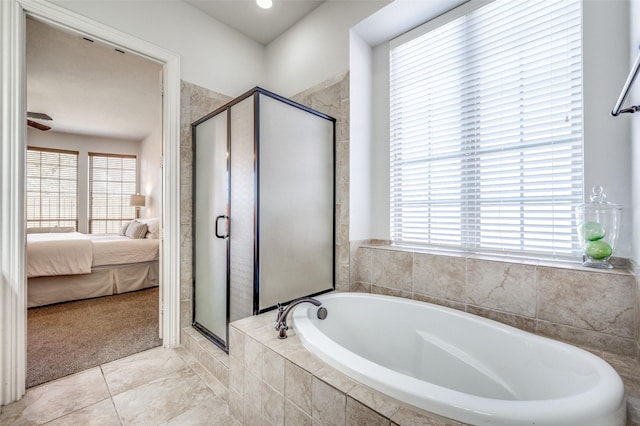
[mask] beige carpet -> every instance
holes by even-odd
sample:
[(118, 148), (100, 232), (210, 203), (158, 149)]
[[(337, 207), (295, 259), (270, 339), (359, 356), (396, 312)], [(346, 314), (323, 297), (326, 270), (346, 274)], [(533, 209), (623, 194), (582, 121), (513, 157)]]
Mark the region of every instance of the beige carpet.
[(163, 344), (158, 337), (158, 287), (116, 295), (28, 309), (27, 340), (27, 375), (26, 386), (30, 387), (97, 366)]

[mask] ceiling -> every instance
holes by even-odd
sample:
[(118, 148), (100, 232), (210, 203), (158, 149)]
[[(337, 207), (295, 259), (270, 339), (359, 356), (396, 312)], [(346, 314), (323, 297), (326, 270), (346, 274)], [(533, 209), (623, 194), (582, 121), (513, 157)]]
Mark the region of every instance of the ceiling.
[(26, 56), (27, 78), (27, 111), (49, 114), (53, 121), (36, 120), (51, 127), (53, 131), (89, 135), (119, 139), (141, 140), (161, 126), (162, 112), (160, 85), (161, 65), (134, 54), (121, 52), (108, 45), (86, 40), (81, 35), (64, 31), (30, 18), (27, 21), (27, 41)]
[(325, 1), (326, 0), (273, 0), (273, 6), (269, 10), (258, 7), (255, 0), (183, 0), (210, 16), (264, 45), (268, 44)]
[[(161, 126), (162, 110), (160, 90), (161, 65), (128, 52), (117, 51), (114, 47), (97, 41), (89, 41), (78, 34), (28, 18), (27, 23), (27, 111), (47, 114), (52, 117), (52, 121), (34, 120), (51, 127), (51, 131), (104, 137), (113, 139), (142, 140)], [(273, 7), (267, 10), (259, 8), (254, 0), (183, 0), (210, 16), (264, 45), (268, 44), (326, 0), (273, 0)], [(30, 127), (29, 132), (40, 132)]]

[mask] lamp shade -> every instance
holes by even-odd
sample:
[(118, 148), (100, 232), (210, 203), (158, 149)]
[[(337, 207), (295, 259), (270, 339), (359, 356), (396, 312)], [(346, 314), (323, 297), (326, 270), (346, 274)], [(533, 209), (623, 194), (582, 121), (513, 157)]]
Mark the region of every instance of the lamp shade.
[(145, 205), (145, 196), (143, 195), (136, 194), (130, 196), (130, 206), (140, 207), (144, 207)]

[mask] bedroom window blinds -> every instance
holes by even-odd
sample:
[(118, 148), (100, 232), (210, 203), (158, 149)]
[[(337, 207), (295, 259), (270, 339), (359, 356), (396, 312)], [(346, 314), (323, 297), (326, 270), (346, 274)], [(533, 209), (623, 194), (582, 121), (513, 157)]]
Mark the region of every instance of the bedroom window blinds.
[(135, 219), (135, 207), (129, 206), (130, 195), (137, 193), (137, 163), (136, 156), (111, 154), (89, 153), (89, 233), (95, 234), (112, 233), (118, 233), (122, 223)]
[(78, 187), (77, 183), (78, 167), (78, 152), (34, 147), (27, 147), (26, 204), (27, 228), (42, 227), (73, 227), (74, 231), (78, 229)]
[(577, 0), (496, 1), (481, 7), (472, 2), (391, 42), (390, 51), (390, 191), (391, 240), (398, 244), (442, 246), (477, 252), (492, 252), (541, 257), (571, 258), (577, 255), (578, 245), (572, 208), (583, 201), (582, 123), (582, 83), (581, 2)]

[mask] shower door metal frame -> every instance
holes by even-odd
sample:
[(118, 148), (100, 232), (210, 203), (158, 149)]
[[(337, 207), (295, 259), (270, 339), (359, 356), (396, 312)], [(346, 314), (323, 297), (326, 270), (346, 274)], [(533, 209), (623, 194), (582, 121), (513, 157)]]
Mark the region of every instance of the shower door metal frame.
[[(273, 310), (277, 306), (271, 306), (259, 309), (260, 283), (259, 256), (260, 252), (260, 232), (259, 228), (260, 206), (260, 161), (259, 157), (260, 139), (260, 107), (259, 96), (264, 95), (331, 122), (332, 126), (332, 229), (332, 280), (330, 288), (308, 295), (315, 296), (335, 290), (336, 249), (336, 119), (330, 116), (259, 87), (255, 87), (192, 123), (192, 148), (193, 158), (196, 158), (196, 127), (223, 112), (227, 111), (227, 196), (226, 275), (226, 335), (223, 339), (195, 321), (197, 299), (195, 293), (196, 288), (195, 273), (195, 256), (192, 256), (193, 281), (192, 285), (193, 295), (192, 318), (192, 326), (227, 353), (228, 349), (231, 296), (231, 261), (232, 249), (230, 241), (230, 236), (232, 232), (232, 214), (230, 202), (232, 189), (231, 184), (232, 170), (231, 166), (232, 150), (231, 112), (233, 106), (253, 96), (254, 108), (253, 112), (254, 126), (254, 168), (253, 172), (254, 186), (254, 248), (253, 271), (253, 300), (252, 315), (256, 315)], [(196, 228), (195, 213), (192, 213), (192, 247), (195, 253), (196, 238), (195, 233)], [(192, 187), (196, 185), (195, 161), (193, 161)], [(192, 212), (195, 212), (196, 197), (194, 193), (192, 201)], [(288, 304), (292, 300), (286, 300), (281, 303)]]
[[(197, 151), (196, 146), (196, 126), (225, 111), (227, 112), (226, 122), (227, 130), (227, 156), (226, 163), (227, 185), (227, 193), (226, 218), (227, 229), (226, 236), (222, 237), (226, 240), (226, 269), (225, 273), (226, 277), (226, 299), (225, 328), (226, 332), (224, 338), (218, 336), (196, 321), (196, 286), (195, 271), (196, 263), (195, 259), (196, 241), (195, 235), (196, 227), (195, 211), (196, 209), (196, 195), (194, 189), (196, 185), (196, 162), (192, 160), (192, 270), (192, 296), (193, 300), (192, 309), (192, 326), (204, 335), (212, 342), (223, 350), (228, 353), (229, 330), (228, 327), (230, 316), (230, 300), (229, 296), (230, 284), (230, 245), (231, 223), (230, 219), (231, 214), (230, 209), (231, 175), (231, 133), (230, 129), (231, 117), (230, 105), (224, 105), (191, 124), (192, 136), (192, 158), (195, 159)], [(221, 216), (216, 216), (215, 227), (215, 237), (222, 238), (218, 234), (218, 220)]]
[[(244, 95), (246, 97), (254, 95), (254, 117), (255, 145), (254, 149), (255, 157), (255, 203), (256, 207), (255, 212), (255, 244), (254, 267), (254, 283), (253, 314), (256, 315), (276, 309), (277, 305), (267, 307), (260, 309), (260, 272), (259, 263), (260, 237), (259, 222), (261, 209), (260, 208), (260, 163), (259, 159), (260, 147), (260, 110), (259, 95), (264, 95), (293, 107), (314, 115), (320, 118), (330, 121), (332, 124), (332, 178), (332, 223), (333, 232), (332, 239), (332, 283), (331, 288), (310, 294), (308, 295), (312, 297), (335, 290), (336, 246), (336, 137), (336, 119), (328, 115), (296, 102), (259, 87), (255, 87)], [(294, 299), (280, 301), (283, 305), (288, 304)]]

